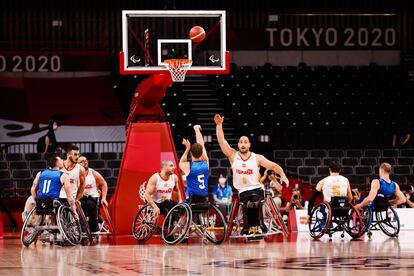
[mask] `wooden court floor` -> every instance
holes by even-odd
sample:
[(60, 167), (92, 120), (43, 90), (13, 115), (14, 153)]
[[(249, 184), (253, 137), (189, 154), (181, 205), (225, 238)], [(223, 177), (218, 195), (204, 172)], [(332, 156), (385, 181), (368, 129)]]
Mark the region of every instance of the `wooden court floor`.
[(284, 275), (332, 275), (336, 276), (347, 275), (379, 275), (412, 275), (414, 267), (414, 232), (407, 231), (401, 232), (399, 239), (387, 238), (384, 234), (375, 231), (372, 240), (352, 241), (346, 238), (335, 237), (330, 242), (326, 237), (319, 241), (312, 241), (307, 233), (294, 234), (290, 240), (271, 242), (229, 242), (216, 246), (209, 244), (197, 243), (183, 244), (176, 246), (169, 246), (161, 244), (143, 245), (107, 245), (64, 247), (38, 244), (27, 248), (22, 247), (18, 239), (5, 239), (0, 241), (0, 275), (25, 275), (29, 276), (46, 275), (171, 275)]

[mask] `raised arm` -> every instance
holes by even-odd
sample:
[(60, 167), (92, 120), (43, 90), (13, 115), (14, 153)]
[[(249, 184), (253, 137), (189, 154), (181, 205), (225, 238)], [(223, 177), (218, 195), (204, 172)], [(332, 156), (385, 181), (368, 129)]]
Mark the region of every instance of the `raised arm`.
[(152, 194), (154, 194), (156, 190), (156, 184), (157, 180), (155, 174), (149, 179), (149, 180), (147, 184), (145, 193), (144, 195), (145, 199), (148, 203), (153, 209), (154, 211), (154, 215), (157, 216), (160, 214), (160, 210), (153, 200), (152, 198)]
[(183, 171), (186, 176), (190, 173), (190, 165), (188, 161), (187, 160), (189, 151), (191, 146), (189, 141), (187, 139), (183, 139), (182, 143), (186, 148), (183, 154), (180, 159), (179, 164), (179, 168)]
[(232, 148), (231, 148), (227, 141), (225, 140), (223, 128), (222, 123), (223, 125), (224, 117), (222, 117), (218, 114), (216, 114), (214, 118), (214, 120), (216, 124), (216, 134), (217, 138), (220, 148), (223, 153), (232, 163), (236, 152), (237, 151)]
[(276, 174), (280, 175), (282, 183), (283, 182), (285, 182), (287, 188), (289, 185), (289, 181), (284, 171), (281, 166), (280, 166), (274, 162), (271, 161), (264, 157), (263, 155), (257, 154), (256, 157), (257, 161), (259, 166), (265, 167), (267, 169), (275, 171)]
[(108, 206), (108, 203), (106, 199), (107, 198), (108, 186), (106, 181), (102, 175), (98, 172), (94, 170), (92, 172), (97, 184), (98, 184), (101, 190), (101, 195), (102, 199), (101, 202), (106, 206)]
[(207, 153), (205, 146), (204, 139), (201, 132), (201, 126), (199, 125), (194, 125), (193, 129), (194, 129), (196, 137), (196, 142), (202, 145), (203, 151), (201, 158), (203, 160), (208, 162), (209, 161)]

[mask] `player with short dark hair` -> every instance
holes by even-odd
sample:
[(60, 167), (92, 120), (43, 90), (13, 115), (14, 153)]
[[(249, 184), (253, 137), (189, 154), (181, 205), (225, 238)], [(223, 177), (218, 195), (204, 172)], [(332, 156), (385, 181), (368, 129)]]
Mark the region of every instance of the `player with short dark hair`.
[[(193, 129), (194, 129), (196, 137), (197, 142), (191, 145), (187, 139), (183, 139), (183, 144), (186, 148), (179, 162), (179, 166), (186, 176), (187, 184), (186, 188), (189, 199), (193, 198), (194, 200), (199, 201), (197, 200), (204, 201), (204, 197), (208, 197), (208, 191), (209, 161), (205, 147), (200, 125), (194, 125)], [(188, 155), (191, 152), (191, 162), (187, 161)]]
[[(63, 166), (62, 171), (68, 174), (71, 187), (73, 197), (78, 201), (83, 196), (85, 179), (85, 169), (79, 164), (77, 162), (80, 155), (79, 147), (72, 145), (67, 148), (67, 157), (65, 161), (63, 161)], [(62, 190), (60, 194), (60, 198), (66, 198), (66, 194)]]

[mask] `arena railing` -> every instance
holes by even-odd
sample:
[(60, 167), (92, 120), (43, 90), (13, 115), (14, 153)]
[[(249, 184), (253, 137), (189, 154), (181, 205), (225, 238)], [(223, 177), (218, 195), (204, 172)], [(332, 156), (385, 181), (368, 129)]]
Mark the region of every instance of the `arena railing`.
[[(76, 141), (78, 142), (66, 142), (58, 143), (58, 147), (61, 147), (64, 151), (67, 146), (74, 144), (79, 147), (81, 152), (115, 152), (119, 153), (124, 151), (125, 143), (124, 141), (111, 141), (89, 142), (82, 142)], [(0, 152), (7, 153), (37, 153), (37, 143), (33, 142), (29, 143), (28, 141), (23, 143), (0, 143)]]

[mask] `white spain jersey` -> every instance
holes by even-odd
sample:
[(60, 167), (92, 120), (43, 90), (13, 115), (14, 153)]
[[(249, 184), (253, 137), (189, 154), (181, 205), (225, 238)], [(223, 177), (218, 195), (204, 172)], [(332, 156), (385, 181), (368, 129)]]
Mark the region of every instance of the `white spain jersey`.
[(242, 158), (239, 152), (236, 152), (232, 165), (233, 177), (233, 185), (238, 191), (240, 193), (251, 190), (256, 189), (261, 187), (259, 180), (259, 168), (257, 162), (255, 153), (251, 152), (249, 157), (246, 159)]
[(336, 176), (329, 176), (324, 178), (323, 181), (323, 187), (322, 189), (324, 198), (327, 202), (331, 202), (331, 197), (345, 197), (349, 194), (347, 194), (348, 184), (348, 180), (344, 176), (338, 175), (334, 175)]
[[(72, 192), (73, 197), (75, 198), (77, 194), (78, 188), (80, 184), (80, 176), (79, 178), (80, 172), (80, 166), (79, 164), (75, 164), (73, 167), (69, 168), (67, 168), (64, 164), (64, 168), (62, 168), (62, 171), (66, 173), (68, 175)], [(60, 198), (67, 198), (66, 193), (62, 185), (62, 188), (60, 192)]]
[(152, 197), (155, 203), (160, 203), (166, 200), (170, 200), (172, 195), (173, 190), (175, 185), (175, 174), (170, 175), (169, 179), (164, 179), (161, 177), (159, 173), (156, 174), (157, 177), (156, 190)]
[(85, 184), (84, 195), (89, 196), (96, 198), (99, 198), (98, 188), (97, 185), (96, 180), (93, 174), (94, 169), (89, 168), (85, 173), (86, 175), (85, 180)]

